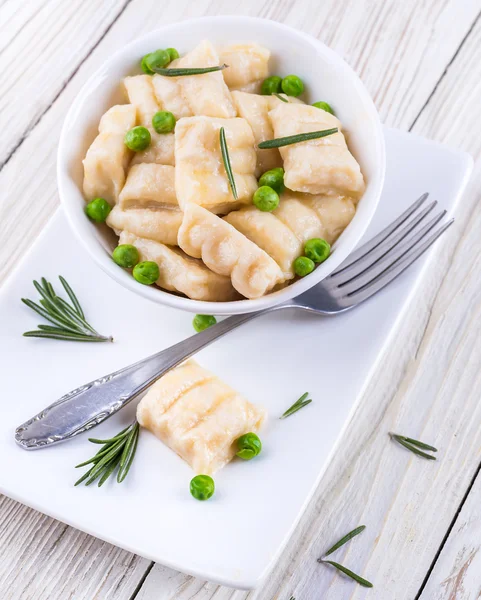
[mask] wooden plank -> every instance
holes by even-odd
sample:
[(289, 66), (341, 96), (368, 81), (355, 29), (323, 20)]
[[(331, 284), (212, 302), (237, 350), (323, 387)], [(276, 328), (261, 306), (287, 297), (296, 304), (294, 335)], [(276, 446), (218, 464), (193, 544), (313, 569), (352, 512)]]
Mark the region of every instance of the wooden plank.
[(117, 588), (134, 592), (138, 583), (149, 564), (147, 560), (138, 558), (127, 552), (87, 535), (4, 497), (0, 497), (0, 543), (1, 553), (0, 586), (2, 600), (26, 599), (49, 600), (56, 598), (86, 598), (93, 600), (116, 597)]
[(481, 476), (478, 476), (463, 508), (453, 528), (438, 560), (421, 595), (419, 600), (475, 600), (481, 598), (481, 508), (479, 500), (481, 496)]
[[(32, 242), (57, 204), (54, 167), (56, 146), (61, 122), (72, 99), (87, 76), (117, 47), (158, 24), (187, 16), (232, 12), (255, 14), (284, 21), (315, 34), (339, 51), (363, 73), (383, 115), (392, 123), (407, 128), (428, 98), (433, 87), (467, 31), (478, 7), (475, 2), (447, 3), (431, 2), (421, 6), (413, 0), (397, 11), (394, 3), (344, 1), (323, 3), (314, 10), (309, 2), (241, 1), (235, 6), (227, 2), (182, 2), (158, 4), (152, 0), (134, 0), (30, 134), (0, 174), (0, 184), (7, 192), (0, 220), (2, 231), (1, 275), (5, 276), (11, 265)], [(379, 418), (392, 405), (390, 401), (407, 361), (414, 358), (427, 320), (429, 301), (434, 295), (440, 275), (439, 271), (426, 285), (426, 296), (398, 342), (403, 343), (403, 355), (395, 350), (384, 363), (383, 373), (390, 373), (392, 377), (380, 376), (371, 387), (369, 403), (357, 426), (353, 423), (348, 440), (353, 440), (340, 462), (333, 463), (323, 482), (323, 492), (306, 515), (269, 584), (250, 597), (287, 599), (295, 589), (299, 599), (324, 597), (320, 590), (343, 585), (343, 595), (329, 597), (343, 598), (354, 589), (351, 584), (326, 574), (313, 560), (326, 544), (351, 527), (362, 515), (359, 504), (369, 501), (374, 516), (387, 508), (376, 496), (382, 496), (384, 485), (375, 485), (376, 466), (383, 467), (384, 441), (360, 460), (361, 449), (374, 447), (372, 431)], [(16, 536), (16, 546), (9, 537), (1, 543), (0, 578), (5, 576), (4, 565), (8, 565), (11, 598), (25, 597), (19, 574), (25, 568), (22, 557), (29, 556), (32, 573), (48, 573), (58, 561), (61, 566), (51, 576), (47, 597), (35, 594), (35, 598), (63, 598), (68, 593), (77, 599), (92, 598), (92, 587), (87, 589), (91, 566), (87, 556), (74, 565), (64, 560), (57, 544), (47, 556), (40, 545), (31, 548), (29, 528), (26, 535)], [(241, 600), (245, 594), (198, 581), (156, 566), (138, 596), (159, 599), (192, 597)], [(97, 594), (99, 598), (123, 600), (131, 597), (146, 565), (141, 559), (121, 554), (128, 565), (131, 559), (132, 575), (112, 586), (108, 577), (109, 569), (115, 567), (114, 549), (100, 542), (102, 549), (97, 558), (106, 572), (106, 583)], [(93, 543), (93, 539), (67, 527), (62, 535), (63, 549)], [(47, 527), (37, 535), (42, 539), (55, 522), (25, 508), (14, 521), (17, 528), (31, 519), (44, 519)], [(412, 399), (419, 388), (414, 373), (416, 367), (427, 368), (431, 356), (423, 354), (411, 365)], [(361, 537), (356, 547), (361, 557), (368, 557), (370, 534)], [(365, 459), (371, 459), (366, 483), (355, 478), (355, 468), (364, 467)], [(388, 85), (386, 74), (394, 77), (393, 92), (382, 96), (380, 92)], [(403, 77), (397, 81), (395, 73), (402, 57)], [(64, 580), (69, 582), (60, 594), (54, 584)], [(402, 460), (396, 471), (399, 478), (404, 478), (404, 464)], [(452, 327), (460, 324), (457, 311), (451, 318)], [(363, 563), (354, 556), (351, 566), (363, 568)], [(379, 583), (387, 576), (385, 566), (379, 573)], [(444, 348), (444, 337), (438, 333), (437, 342)], [(398, 502), (396, 517), (405, 507)], [(447, 264), (445, 255), (437, 271)], [(395, 396), (394, 406), (400, 402), (400, 396)], [(383, 46), (380, 52), (373, 39)], [(350, 493), (354, 506), (347, 503)], [(10, 562), (4, 562), (3, 556), (10, 556)], [(387, 481), (389, 489), (397, 484)], [(439, 49), (438, 38), (445, 42)], [(349, 485), (350, 477), (358, 483)], [(372, 520), (368, 531), (374, 530)], [(440, 369), (432, 377), (439, 377)]]
[[(481, 491), (481, 474), (478, 475), (472, 489), (455, 523), (421, 595), (419, 600), (474, 600), (481, 597), (481, 513), (479, 502)], [(428, 111), (420, 117), (418, 125), (440, 136), (449, 135), (458, 147), (467, 140), (478, 156), (481, 152), (481, 141), (479, 137), (479, 128), (473, 127), (476, 114), (474, 107), (479, 104), (480, 90), (481, 22), (478, 22), (458, 57), (456, 68), (450, 69), (428, 107)], [(471, 276), (477, 283), (477, 296), (472, 304), (464, 305), (468, 313), (467, 319), (479, 319), (479, 299), (481, 292), (479, 228), (481, 224), (481, 213), (479, 205), (479, 188), (481, 181), (481, 167), (478, 162), (476, 174), (472, 187), (477, 202), (474, 213), (470, 215), (468, 224), (472, 246), (465, 249), (478, 257), (471, 260)], [(453, 112), (462, 110), (467, 102), (472, 109), (464, 118), (451, 123), (449, 118), (443, 119), (442, 107), (451, 105)], [(479, 458), (479, 447), (474, 447), (470, 450)], [(480, 421), (473, 415), (474, 423), (479, 427)], [(455, 285), (462, 285), (463, 280), (459, 278)], [(478, 369), (481, 361), (478, 353), (477, 358)], [(456, 90), (465, 90), (460, 96)], [(464, 435), (460, 428), (458, 436)], [(463, 405), (462, 410), (469, 409)]]
[(0, 112), (2, 116), (2, 144), (0, 148), (0, 168), (22, 140), (28, 134), (66, 85), (75, 71), (123, 9), (127, 0), (108, 0), (100, 3), (95, 0), (50, 0), (43, 2), (28, 0), (20, 2), (8, 2), (0, 5), (0, 19), (2, 35), (0, 42), (0, 61), (2, 66), (0, 82)]

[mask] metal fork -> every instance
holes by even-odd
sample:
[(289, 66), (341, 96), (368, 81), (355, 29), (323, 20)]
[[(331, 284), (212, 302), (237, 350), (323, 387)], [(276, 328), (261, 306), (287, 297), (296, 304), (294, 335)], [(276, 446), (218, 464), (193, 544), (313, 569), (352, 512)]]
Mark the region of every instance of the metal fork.
[(15, 438), (20, 446), (28, 450), (37, 449), (67, 440), (95, 426), (122, 408), (168, 371), (206, 346), (241, 325), (270, 312), (290, 308), (297, 308), (323, 315), (332, 315), (351, 309), (376, 294), (404, 271), (435, 242), (452, 223), (453, 219), (436, 228), (445, 215), (446, 211), (431, 216), (437, 202), (425, 203), (429, 194), (425, 193), (390, 225), (356, 251), (335, 271), (320, 283), (299, 296), (283, 303), (258, 312), (232, 316), (197, 334), (141, 361), (98, 379), (70, 392), (16, 429)]

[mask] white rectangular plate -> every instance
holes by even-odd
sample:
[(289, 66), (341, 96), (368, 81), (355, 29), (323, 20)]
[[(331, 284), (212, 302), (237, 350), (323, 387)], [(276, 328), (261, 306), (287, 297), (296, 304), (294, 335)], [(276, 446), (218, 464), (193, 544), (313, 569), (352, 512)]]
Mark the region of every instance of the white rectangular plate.
[[(216, 475), (216, 494), (210, 502), (198, 502), (189, 495), (190, 467), (148, 432), (142, 431), (134, 467), (122, 486), (110, 481), (103, 487), (72, 487), (81, 473), (72, 466), (91, 456), (97, 448), (83, 435), (65, 444), (34, 452), (23, 451), (14, 442), (14, 428), (71, 389), (168, 346), (192, 334), (192, 315), (150, 303), (119, 286), (96, 267), (72, 236), (61, 211), (53, 219), (3, 289), (0, 298), (0, 314), (2, 382), (0, 432), (0, 491), (46, 514), (121, 547), (187, 573), (238, 588), (254, 588), (270, 568), (289, 537), (319, 481), (379, 357), (428, 263), (427, 255), (378, 296), (356, 310), (330, 319), (291, 311), (270, 315), (237, 330), (198, 354), (198, 360), (256, 404), (266, 406), (270, 416), (262, 435), (265, 450), (251, 462), (234, 461)], [(385, 190), (367, 239), (385, 226), (426, 190), (451, 214), (469, 177), (471, 157), (408, 134), (386, 130), (388, 164)], [(84, 344), (23, 338), (22, 331), (33, 329), (40, 319), (20, 302), (21, 297), (37, 298), (31, 281), (44, 276), (56, 285), (58, 273), (66, 277), (78, 295), (90, 321), (101, 333), (114, 335), (115, 344)], [(97, 428), (94, 434), (106, 438), (131, 421), (135, 406), (130, 407)], [(278, 416), (306, 390), (314, 400), (310, 406), (282, 422)]]

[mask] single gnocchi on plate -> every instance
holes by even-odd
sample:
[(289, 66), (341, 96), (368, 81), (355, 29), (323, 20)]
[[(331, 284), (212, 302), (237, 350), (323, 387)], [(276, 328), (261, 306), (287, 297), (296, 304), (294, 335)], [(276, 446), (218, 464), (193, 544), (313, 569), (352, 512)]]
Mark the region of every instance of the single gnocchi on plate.
[[(117, 234), (119, 247), (135, 248), (139, 263), (133, 267), (132, 275), (140, 284), (157, 286), (165, 291), (197, 300), (220, 302), (258, 298), (283, 287), (313, 271), (319, 263), (328, 259), (333, 244), (352, 220), (365, 187), (362, 171), (351, 151), (341, 122), (325, 99), (309, 98), (309, 85), (294, 74), (271, 73), (270, 66), (271, 52), (257, 43), (239, 43), (217, 47), (206, 40), (181, 55), (175, 49), (158, 50), (139, 58), (139, 70), (119, 82), (126, 102), (109, 108), (99, 121), (98, 134), (85, 155), (83, 189), (87, 215), (96, 223), (103, 222)], [(118, 250), (112, 257), (120, 268), (132, 269), (121, 257), (128, 254)]]

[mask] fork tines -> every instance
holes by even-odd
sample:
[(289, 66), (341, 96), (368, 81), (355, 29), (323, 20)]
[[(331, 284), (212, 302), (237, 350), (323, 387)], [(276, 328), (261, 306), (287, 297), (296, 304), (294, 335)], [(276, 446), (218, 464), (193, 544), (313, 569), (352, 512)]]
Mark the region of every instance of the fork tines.
[(425, 193), (391, 224), (372, 239), (357, 250), (335, 271), (323, 282), (334, 296), (346, 307), (355, 305), (365, 300), (383, 288), (408, 267), (435, 242), (452, 223), (452, 219), (441, 226), (436, 227), (446, 214), (445, 210), (436, 214), (432, 213), (437, 205), (436, 201), (426, 204), (429, 193)]

